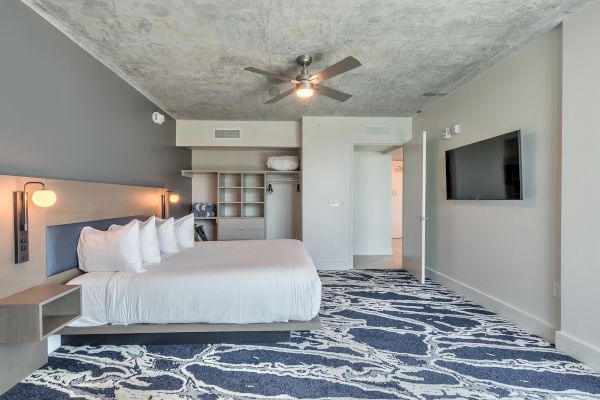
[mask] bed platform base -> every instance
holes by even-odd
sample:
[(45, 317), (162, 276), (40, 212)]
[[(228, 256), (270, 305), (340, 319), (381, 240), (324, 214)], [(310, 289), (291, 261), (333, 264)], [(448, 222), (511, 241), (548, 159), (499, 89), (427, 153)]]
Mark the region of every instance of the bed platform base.
[(291, 331), (308, 331), (320, 329), (321, 323), (318, 316), (309, 321), (296, 321), (272, 323), (246, 324), (137, 324), (124, 326), (110, 325), (91, 327), (65, 327), (59, 332), (63, 345), (120, 345), (133, 344), (137, 345), (150, 344), (185, 344), (228, 343), (236, 344), (249, 343), (272, 343), (289, 341)]
[(61, 338), (61, 344), (69, 346), (82, 346), (87, 345), (91, 346), (108, 345), (160, 345), (183, 344), (211, 344), (218, 343), (239, 344), (280, 343), (289, 341), (291, 333), (288, 331), (272, 331), (260, 332), (257, 331), (253, 332), (223, 332), (171, 333), (133, 334), (107, 334), (63, 335)]

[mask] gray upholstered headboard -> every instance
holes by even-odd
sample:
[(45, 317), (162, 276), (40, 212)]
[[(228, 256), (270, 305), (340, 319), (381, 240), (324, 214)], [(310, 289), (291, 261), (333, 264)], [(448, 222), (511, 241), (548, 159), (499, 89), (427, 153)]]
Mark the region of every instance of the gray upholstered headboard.
[(50, 226), (47, 227), (46, 240), (46, 268), (47, 278), (78, 267), (77, 246), (81, 230), (85, 227), (89, 226), (99, 230), (107, 230), (110, 225), (115, 224), (124, 225), (135, 219), (145, 220), (148, 216), (131, 216), (124, 217), (75, 223)]

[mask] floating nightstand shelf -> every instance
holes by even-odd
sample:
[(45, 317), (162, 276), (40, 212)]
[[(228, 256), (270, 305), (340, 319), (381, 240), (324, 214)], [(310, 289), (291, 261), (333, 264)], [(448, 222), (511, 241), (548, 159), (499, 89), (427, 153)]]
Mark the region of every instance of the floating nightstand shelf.
[(21, 343), (42, 341), (76, 319), (81, 316), (81, 293), (80, 286), (68, 285), (39, 285), (10, 296), (0, 299), (0, 343)]

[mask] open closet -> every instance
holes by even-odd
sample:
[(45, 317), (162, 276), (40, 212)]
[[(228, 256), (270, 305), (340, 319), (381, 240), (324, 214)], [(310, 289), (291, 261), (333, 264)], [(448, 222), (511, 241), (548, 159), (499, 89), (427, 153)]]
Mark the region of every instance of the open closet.
[[(195, 169), (182, 171), (182, 175), (192, 179), (192, 202), (214, 204), (216, 208), (216, 215), (196, 217), (195, 222), (197, 226), (201, 226), (208, 240), (250, 240), (273, 239), (301, 239), (301, 171), (276, 171), (266, 169), (266, 160), (268, 156), (282, 154), (282, 151), (253, 149), (238, 150), (224, 149), (211, 149), (200, 153), (197, 149), (198, 159), (194, 164)], [(243, 161), (246, 167), (231, 167), (234, 161)], [(211, 161), (219, 161), (221, 165), (211, 167), (205, 164)], [(285, 150), (284, 155), (297, 155), (297, 151)]]
[(285, 173), (274, 171), (270, 171), (266, 173), (266, 182), (267, 186), (266, 191), (266, 225), (267, 239), (301, 239), (301, 178), (299, 173)]

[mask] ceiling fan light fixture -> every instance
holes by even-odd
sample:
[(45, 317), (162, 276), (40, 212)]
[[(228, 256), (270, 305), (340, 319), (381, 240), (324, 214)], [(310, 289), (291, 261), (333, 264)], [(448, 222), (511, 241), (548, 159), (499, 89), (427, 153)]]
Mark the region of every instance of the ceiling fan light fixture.
[(324, 81), (361, 66), (361, 63), (353, 57), (349, 56), (335, 64), (328, 67), (315, 74), (311, 74), (307, 67), (312, 63), (312, 57), (308, 55), (302, 55), (296, 59), (297, 64), (302, 68), (300, 74), (294, 79), (253, 67), (243, 68), (247, 71), (269, 77), (269, 78), (290, 83), (294, 85), (289, 89), (266, 101), (265, 104), (273, 104), (295, 93), (298, 98), (309, 98), (315, 96), (315, 91), (319, 90), (319, 94), (341, 102), (344, 102), (353, 96), (322, 85)]
[(314, 94), (314, 89), (312, 84), (308, 83), (304, 83), (297, 85), (296, 93), (297, 97), (304, 98), (312, 97)]

